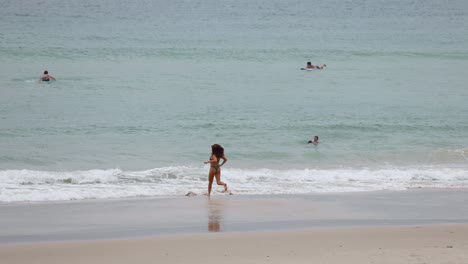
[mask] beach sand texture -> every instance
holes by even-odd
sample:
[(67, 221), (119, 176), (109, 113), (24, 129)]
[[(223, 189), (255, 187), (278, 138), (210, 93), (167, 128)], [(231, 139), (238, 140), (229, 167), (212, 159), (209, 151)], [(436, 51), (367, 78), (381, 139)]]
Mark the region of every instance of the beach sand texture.
[(167, 199), (137, 199), (82, 201), (57, 203), (24, 203), (0, 205), (0, 263), (14, 264), (19, 263), (249, 263), (363, 263), (446, 263), (461, 264), (468, 263), (468, 215), (465, 190), (411, 190), (399, 192), (374, 192), (351, 194), (328, 194), (309, 196), (274, 196), (270, 197), (244, 196), (190, 197)]
[(8, 245), (0, 247), (0, 255), (3, 263), (13, 264), (34, 263), (60, 264), (65, 263), (203, 263), (317, 263), (340, 264), (345, 263), (354, 264), (377, 263), (387, 264), (402, 263), (452, 263), (461, 264), (468, 263), (468, 225), (440, 225), (436, 226), (376, 227), (342, 228), (278, 232), (215, 233), (192, 235), (168, 236), (146, 239), (31, 244)]

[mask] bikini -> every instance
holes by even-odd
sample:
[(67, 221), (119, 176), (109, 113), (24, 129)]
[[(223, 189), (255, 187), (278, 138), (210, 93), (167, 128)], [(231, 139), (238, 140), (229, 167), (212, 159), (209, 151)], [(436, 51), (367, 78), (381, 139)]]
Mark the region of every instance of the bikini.
[[(219, 171), (217, 170), (222, 166), (218, 165), (213, 165), (210, 167), (215, 169), (215, 172)], [(210, 160), (212, 160), (212, 157), (210, 157)]]

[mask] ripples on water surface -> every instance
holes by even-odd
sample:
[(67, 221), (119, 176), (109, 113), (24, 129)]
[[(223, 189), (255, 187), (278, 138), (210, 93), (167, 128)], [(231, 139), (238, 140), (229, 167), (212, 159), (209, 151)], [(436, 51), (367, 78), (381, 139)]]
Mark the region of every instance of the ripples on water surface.
[[(32, 0), (27, 2), (5, 1), (0, 2), (1, 27), (0, 38), (0, 188), (2, 201), (123, 197), (139, 195), (171, 195), (204, 188), (206, 169), (201, 163), (209, 156), (211, 143), (223, 144), (230, 159), (223, 176), (241, 193), (303, 193), (325, 191), (357, 191), (422, 187), (465, 187), (468, 167), (468, 92), (466, 88), (468, 61), (468, 5), (466, 1), (145, 1), (85, 1), (73, 2)], [(38, 84), (37, 79), (45, 68), (57, 78), (58, 82)], [(300, 71), (307, 61), (329, 65), (324, 71)], [(176, 170), (175, 178), (165, 178), (154, 171)], [(316, 147), (304, 143), (317, 134), (322, 143)], [(136, 173), (145, 180), (128, 181)], [(255, 187), (264, 183), (266, 188)]]

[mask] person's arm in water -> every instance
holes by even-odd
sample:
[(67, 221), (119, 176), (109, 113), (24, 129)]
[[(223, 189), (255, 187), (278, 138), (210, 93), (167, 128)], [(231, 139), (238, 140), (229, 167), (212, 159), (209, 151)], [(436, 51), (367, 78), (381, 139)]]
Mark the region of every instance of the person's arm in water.
[(41, 76), (39, 80), (39, 82), (43, 82), (44, 80), (45, 78), (47, 82), (49, 79), (56, 81), (56, 79), (52, 76), (48, 74), (45, 74)]

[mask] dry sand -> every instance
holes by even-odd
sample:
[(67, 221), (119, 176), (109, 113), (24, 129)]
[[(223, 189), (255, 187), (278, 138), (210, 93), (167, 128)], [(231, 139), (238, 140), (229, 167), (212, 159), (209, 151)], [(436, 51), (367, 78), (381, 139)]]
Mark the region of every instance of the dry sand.
[(376, 192), (349, 194), (328, 194), (284, 196), (241, 196), (189, 197), (165, 199), (128, 199), (60, 202), (56, 203), (22, 203), (0, 204), (0, 264), (33, 263), (53, 264), (86, 263), (112, 264), (125, 263), (289, 263), (391, 264), (422, 263), (468, 264), (468, 190), (410, 190), (394, 192)]
[(383, 227), (366, 227), (315, 229), (288, 231), (262, 232), (216, 233), (176, 235), (142, 239), (41, 243), (9, 245), (0, 246), (0, 263), (10, 264), (25, 263), (45, 264), (84, 263), (116, 264), (121, 263), (267, 263), (299, 263), (356, 264), (377, 263), (381, 264), (412, 263), (443, 263), (464, 264), (468, 263), (468, 225), (437, 225), (431, 226)]

